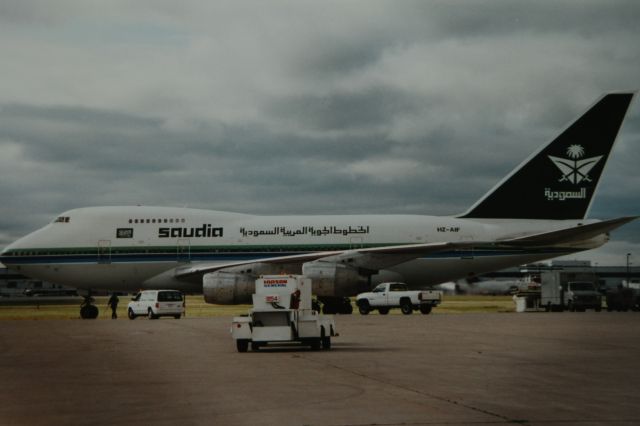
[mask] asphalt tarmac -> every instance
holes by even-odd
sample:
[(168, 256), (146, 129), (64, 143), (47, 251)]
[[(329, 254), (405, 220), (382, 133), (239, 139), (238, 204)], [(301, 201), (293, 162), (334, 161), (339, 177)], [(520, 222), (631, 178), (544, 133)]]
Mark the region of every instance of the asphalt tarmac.
[(238, 354), (229, 332), (231, 318), (103, 320), (0, 321), (0, 425), (268, 425), (450, 425), (522, 423), (533, 425), (640, 425), (640, 313), (562, 313), (432, 315), (338, 316), (339, 337), (334, 338), (331, 351), (312, 351), (306, 348), (271, 349)]

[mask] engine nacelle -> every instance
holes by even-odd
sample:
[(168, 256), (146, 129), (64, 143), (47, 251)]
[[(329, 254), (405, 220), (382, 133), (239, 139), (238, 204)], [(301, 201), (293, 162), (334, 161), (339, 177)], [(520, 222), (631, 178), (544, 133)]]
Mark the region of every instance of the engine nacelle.
[(251, 302), (251, 296), (254, 292), (255, 288), (255, 279), (253, 275), (236, 272), (218, 271), (203, 275), (203, 290), (204, 298), (207, 303), (224, 304), (238, 304)]
[(255, 291), (255, 280), (262, 275), (272, 275), (282, 273), (299, 273), (300, 268), (295, 266), (264, 263), (251, 264), (228, 268), (210, 273), (204, 275), (202, 285), (204, 298), (207, 303), (222, 304), (240, 304), (251, 303), (252, 299), (252, 295)]
[(369, 288), (367, 277), (360, 274), (357, 269), (352, 268), (346, 265), (340, 263), (317, 261), (304, 263), (302, 267), (302, 272), (304, 276), (311, 279), (312, 283), (312, 292), (316, 295), (322, 297), (345, 297), (354, 295)]

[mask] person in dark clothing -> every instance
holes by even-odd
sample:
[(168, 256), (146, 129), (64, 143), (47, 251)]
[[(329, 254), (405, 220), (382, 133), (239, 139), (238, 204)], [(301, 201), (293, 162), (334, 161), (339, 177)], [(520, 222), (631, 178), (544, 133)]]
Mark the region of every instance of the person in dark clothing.
[(118, 302), (119, 304), (119, 299), (115, 293), (113, 293), (110, 298), (108, 302), (108, 306), (110, 306), (112, 311), (112, 319), (117, 319), (117, 311), (116, 313)]

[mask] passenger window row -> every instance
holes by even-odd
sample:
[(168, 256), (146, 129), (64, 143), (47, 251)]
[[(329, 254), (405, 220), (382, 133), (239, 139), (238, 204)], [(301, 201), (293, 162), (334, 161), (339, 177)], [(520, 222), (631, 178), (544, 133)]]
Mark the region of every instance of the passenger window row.
[(153, 218), (155, 219), (129, 219), (129, 223), (142, 223), (175, 223), (184, 223), (187, 221), (183, 218), (169, 218), (157, 219)]

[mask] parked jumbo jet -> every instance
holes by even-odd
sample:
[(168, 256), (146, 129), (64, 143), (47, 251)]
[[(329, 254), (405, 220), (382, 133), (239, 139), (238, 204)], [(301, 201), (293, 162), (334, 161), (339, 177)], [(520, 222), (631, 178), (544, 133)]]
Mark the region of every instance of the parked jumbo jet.
[(104, 289), (112, 291), (133, 291), (146, 288), (174, 288), (189, 292), (202, 292), (207, 302), (225, 304), (248, 302), (254, 289), (254, 280), (261, 274), (302, 273), (311, 278), (314, 291), (327, 312), (351, 313), (351, 305), (346, 298), (382, 280), (403, 281), (414, 287), (423, 287), (473, 275), (598, 247), (608, 241), (608, 232), (636, 218), (624, 217), (601, 221), (586, 218), (600, 178), (634, 93), (614, 93), (606, 95), (551, 142), (540, 148), (463, 214), (446, 217), (403, 215), (267, 216), (178, 208), (150, 207), (94, 207), (71, 210), (62, 214), (51, 223), (13, 243), (2, 252), (0, 259), (8, 268), (32, 277), (83, 289)]

